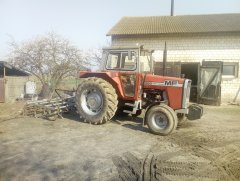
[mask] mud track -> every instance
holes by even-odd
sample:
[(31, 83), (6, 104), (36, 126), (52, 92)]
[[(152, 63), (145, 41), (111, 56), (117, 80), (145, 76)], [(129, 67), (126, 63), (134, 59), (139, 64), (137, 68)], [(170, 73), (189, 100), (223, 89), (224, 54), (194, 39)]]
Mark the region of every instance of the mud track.
[[(118, 170), (121, 180), (179, 180), (180, 177), (183, 180), (231, 180), (235, 181), (240, 180), (240, 141), (239, 128), (240, 122), (233, 122), (239, 124), (236, 127), (226, 122), (226, 117), (234, 118), (233, 115), (227, 115), (223, 116), (228, 111), (222, 110), (224, 112), (217, 112), (222, 108), (217, 109), (212, 107), (208, 107), (208, 111), (203, 122), (207, 123), (213, 121), (208, 124), (197, 127), (192, 123), (184, 123), (180, 129), (182, 132), (178, 132), (165, 138), (164, 140), (172, 143), (177, 148), (181, 148), (177, 151), (171, 152), (159, 152), (158, 149), (163, 146), (161, 142), (152, 147), (149, 155), (144, 158), (146, 159), (138, 159), (138, 163), (142, 162), (140, 168), (144, 168), (141, 173), (137, 172), (132, 172), (133, 177), (131, 179), (131, 175), (128, 171), (128, 179), (121, 179), (125, 177), (121, 171), (121, 166), (119, 167), (123, 162), (128, 163), (127, 167), (129, 171), (133, 169), (130, 165), (134, 165), (135, 170), (137, 165), (132, 164), (128, 157), (124, 156), (122, 158), (115, 158), (114, 164), (118, 159), (118, 164), (115, 164), (118, 168)], [(220, 116), (223, 118), (218, 120), (212, 118)], [(163, 139), (159, 138), (159, 143)], [(189, 129), (191, 125), (193, 129)], [(235, 120), (233, 119), (230, 122)]]

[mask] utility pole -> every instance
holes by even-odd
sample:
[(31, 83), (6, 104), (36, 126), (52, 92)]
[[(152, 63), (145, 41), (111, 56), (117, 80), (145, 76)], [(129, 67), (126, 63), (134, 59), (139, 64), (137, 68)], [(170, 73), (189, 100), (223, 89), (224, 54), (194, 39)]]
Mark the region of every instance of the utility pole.
[[(167, 43), (165, 40), (165, 44), (163, 54), (163, 71), (162, 75), (165, 76), (167, 73), (166, 69), (167, 59)], [(174, 0), (171, 0), (171, 16), (174, 16)]]
[(174, 0), (171, 0), (171, 16), (174, 16)]

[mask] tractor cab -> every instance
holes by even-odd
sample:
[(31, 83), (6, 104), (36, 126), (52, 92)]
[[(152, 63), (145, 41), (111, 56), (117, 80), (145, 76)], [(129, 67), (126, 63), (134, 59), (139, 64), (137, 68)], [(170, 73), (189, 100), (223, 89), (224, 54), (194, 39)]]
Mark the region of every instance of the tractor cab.
[(112, 47), (103, 49), (103, 60), (104, 64), (103, 69), (104, 72), (113, 72), (117, 73), (120, 80), (119, 85), (123, 95), (119, 97), (123, 102), (130, 101), (134, 101), (134, 103), (137, 107), (142, 98), (141, 93), (141, 85), (143, 78), (145, 74), (153, 74), (153, 70), (152, 51), (147, 50), (142, 48), (144, 46), (137, 46), (135, 47), (119, 47), (114, 48)]
[(148, 73), (153, 73), (152, 51), (147, 50), (142, 48), (144, 47), (142, 46), (138, 46), (134, 48), (133, 47), (117, 48), (107, 48), (103, 49), (103, 59), (105, 63), (104, 70), (109, 71), (118, 71), (127, 72)]

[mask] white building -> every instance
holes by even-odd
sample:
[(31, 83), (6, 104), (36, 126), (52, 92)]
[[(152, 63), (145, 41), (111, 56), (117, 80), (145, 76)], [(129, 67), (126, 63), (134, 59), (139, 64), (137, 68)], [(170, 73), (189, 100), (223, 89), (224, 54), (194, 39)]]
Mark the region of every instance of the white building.
[[(175, 75), (185, 74), (187, 78), (193, 79), (193, 93), (197, 95), (192, 95), (193, 99), (197, 99), (201, 96), (205, 96), (209, 98), (213, 97), (219, 101), (225, 102), (240, 101), (240, 71), (239, 67), (240, 57), (240, 14), (218, 14), (214, 15), (196, 15), (174, 16), (133, 17), (124, 17), (111, 29), (107, 35), (112, 37), (112, 46), (133, 46), (137, 44), (144, 45), (145, 48), (152, 49), (161, 53), (156, 56), (155, 61), (162, 61), (164, 46), (166, 41), (167, 47), (168, 75)], [(223, 65), (221, 69), (220, 67), (219, 73), (216, 72), (222, 61)], [(200, 69), (202, 64), (206, 65), (202, 72)], [(207, 92), (203, 92), (203, 89), (207, 86)], [(160, 72), (160, 68), (156, 69), (156, 73)], [(219, 87), (217, 83), (216, 84), (218, 78), (220, 82)], [(207, 77), (206, 71), (210, 70)], [(161, 63), (156, 64), (160, 65)]]

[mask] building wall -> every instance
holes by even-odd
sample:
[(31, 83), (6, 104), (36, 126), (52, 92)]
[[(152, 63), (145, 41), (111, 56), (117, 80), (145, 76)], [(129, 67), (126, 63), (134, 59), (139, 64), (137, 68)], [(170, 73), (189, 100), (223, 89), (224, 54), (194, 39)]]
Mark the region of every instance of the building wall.
[[(201, 62), (202, 60), (211, 61), (236, 62), (238, 65), (238, 78), (227, 78), (223, 76), (222, 85), (222, 101), (224, 102), (233, 101), (234, 97), (236, 96), (237, 92), (240, 87), (240, 70), (239, 66), (240, 58), (240, 32), (238, 33), (216, 33), (194, 34), (180, 35), (176, 34), (166, 35), (156, 35), (120, 36), (112, 36), (112, 46), (134, 46), (137, 44), (142, 45), (146, 48), (155, 50), (155, 61), (162, 61), (163, 57), (164, 44), (167, 42), (167, 60), (170, 62)], [(239, 95), (237, 101), (240, 101), (240, 95)]]
[(5, 102), (13, 102), (23, 94), (24, 94), (24, 87), (26, 83), (29, 79), (29, 77), (20, 77), (8, 76), (4, 78), (6, 79), (5, 89)]

